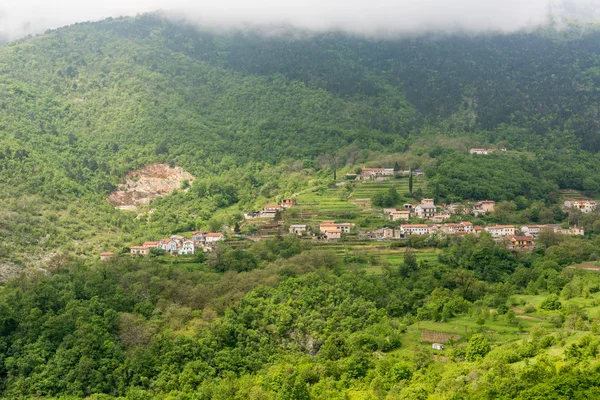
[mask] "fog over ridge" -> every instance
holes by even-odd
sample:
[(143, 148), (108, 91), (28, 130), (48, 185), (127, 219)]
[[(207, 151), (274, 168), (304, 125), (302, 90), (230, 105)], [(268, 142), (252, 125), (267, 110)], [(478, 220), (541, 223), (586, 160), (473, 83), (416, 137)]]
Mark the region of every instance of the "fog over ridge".
[(337, 0), (297, 0), (293, 1), (275, 0), (196, 0), (3, 0), (0, 4), (0, 40), (11, 40), (78, 22), (94, 21), (109, 17), (128, 16), (163, 9), (168, 15), (207, 27), (237, 28), (249, 25), (255, 26), (284, 24), (297, 28), (314, 31), (322, 31), (332, 29), (364, 35), (391, 36), (431, 31), (438, 32), (509, 32), (520, 29), (538, 26), (549, 21), (551, 16), (562, 18), (563, 16), (599, 20), (600, 0)]

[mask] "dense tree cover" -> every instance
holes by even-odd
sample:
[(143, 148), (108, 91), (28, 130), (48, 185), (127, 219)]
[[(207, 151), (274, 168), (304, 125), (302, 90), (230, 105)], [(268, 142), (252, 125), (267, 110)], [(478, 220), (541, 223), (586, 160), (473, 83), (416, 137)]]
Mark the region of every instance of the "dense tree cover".
[[(0, 286), (0, 393), (4, 398), (106, 395), (97, 397), (221, 399), (250, 398), (280, 399), (342, 398), (356, 391), (378, 398), (446, 398), (454, 395), (463, 398), (532, 398), (532, 393), (555, 393), (555, 398), (585, 398), (598, 390), (595, 367), (589, 365), (600, 345), (598, 320), (574, 305), (548, 311), (557, 327), (584, 333), (579, 340), (565, 347), (561, 358), (544, 352), (562, 338), (542, 327), (532, 329), (527, 339), (504, 344), (483, 333), (473, 334), (466, 344), (455, 347), (449, 364), (436, 363), (424, 347), (401, 339), (406, 328), (420, 321), (448, 321), (468, 313), (485, 321), (494, 315), (512, 322), (515, 314), (507, 308), (511, 294), (537, 292), (567, 299), (599, 291), (600, 278), (589, 276), (584, 279), (574, 271), (561, 271), (565, 264), (554, 255), (563, 244), (532, 254), (512, 255), (488, 237), (469, 237), (437, 243), (442, 249), (439, 266), (417, 263), (410, 251), (400, 265), (387, 265), (382, 275), (366, 274), (358, 265), (343, 265), (333, 253), (296, 249), (297, 240), (275, 239), (238, 252), (255, 260), (260, 268), (244, 272), (235, 261), (220, 264), (210, 260), (187, 269), (153, 258), (92, 264), (79, 260), (53, 261), (51, 274), (29, 274)], [(582, 239), (570, 239), (574, 244), (567, 251), (577, 258)], [(535, 364), (514, 364), (538, 356)], [(404, 348), (413, 349), (409, 354), (397, 351)]]
[[(330, 33), (304, 37), (295, 35), (275, 37), (246, 32), (216, 34), (170, 23), (154, 14), (71, 26), (0, 47), (0, 232), (0, 257), (19, 263), (18, 250), (64, 249), (42, 264), (46, 272), (36, 271), (0, 286), (0, 395), (5, 398), (53, 397), (225, 399), (393, 398), (398, 399), (450, 398), (569, 399), (598, 398), (598, 318), (568, 299), (587, 298), (600, 290), (599, 278), (563, 268), (571, 264), (598, 259), (599, 241), (543, 233), (534, 254), (513, 254), (484, 234), (479, 238), (409, 238), (412, 247), (436, 246), (440, 252), (436, 265), (421, 261), (409, 250), (400, 264), (381, 263), (382, 274), (366, 274), (360, 257), (345, 249), (344, 263), (333, 253), (317, 251), (295, 239), (278, 238), (246, 247), (222, 246), (209, 255), (191, 260), (184, 268), (161, 257), (96, 264), (74, 254), (101, 241), (107, 250), (172, 233), (234, 225), (244, 212), (310, 187), (327, 187), (338, 170), (352, 171), (369, 161), (398, 169), (425, 169), (430, 183), (426, 194), (437, 200), (492, 199), (499, 201), (496, 212), (479, 220), (489, 222), (567, 221), (557, 204), (559, 189), (577, 189), (592, 195), (600, 191), (599, 126), (599, 33), (595, 31), (542, 31), (499, 36), (416, 38), (392, 40), (370, 40)], [(103, 200), (126, 172), (154, 162), (180, 165), (198, 178), (189, 188), (155, 202), (152, 217), (136, 219), (134, 214), (116, 211)], [(476, 318), (479, 331), (448, 354), (448, 364), (434, 362), (429, 351), (402, 335), (421, 321), (446, 322), (466, 316)], [(510, 300), (514, 294), (543, 295), (540, 308), (555, 331), (542, 326), (506, 343), (489, 338), (484, 327), (498, 317), (522, 331)], [(467, 155), (468, 147), (504, 145), (515, 151), (483, 157)], [(568, 219), (599, 235), (598, 215), (571, 214)], [(398, 192), (378, 193), (373, 202), (383, 207), (400, 201)]]

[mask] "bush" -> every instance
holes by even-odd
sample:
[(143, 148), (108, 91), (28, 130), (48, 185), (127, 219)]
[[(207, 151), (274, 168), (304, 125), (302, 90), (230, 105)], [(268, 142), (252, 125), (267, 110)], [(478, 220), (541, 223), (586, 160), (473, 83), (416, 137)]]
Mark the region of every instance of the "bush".
[(372, 199), (372, 203), (374, 206), (385, 207), (389, 207), (393, 206), (398, 202), (400, 198), (395, 188), (392, 187), (391, 186), (387, 192), (378, 192), (374, 195)]
[(556, 294), (552, 294), (547, 297), (546, 297), (540, 306), (542, 309), (547, 310), (556, 310), (561, 309), (562, 305), (557, 295)]
[(402, 380), (407, 380), (411, 379), (412, 375), (412, 372), (409, 366), (403, 363), (397, 363), (390, 369), (389, 373), (391, 377), (394, 381), (398, 382)]
[(474, 361), (483, 358), (486, 354), (490, 352), (491, 346), (488, 339), (481, 334), (476, 334), (471, 337), (468, 343), (466, 350), (466, 359), (469, 361)]
[(534, 313), (536, 311), (536, 307), (532, 304), (527, 304), (524, 308), (525, 313)]
[(540, 339), (538, 345), (540, 349), (544, 349), (549, 347), (553, 345), (555, 341), (553, 336), (551, 335), (546, 335)]

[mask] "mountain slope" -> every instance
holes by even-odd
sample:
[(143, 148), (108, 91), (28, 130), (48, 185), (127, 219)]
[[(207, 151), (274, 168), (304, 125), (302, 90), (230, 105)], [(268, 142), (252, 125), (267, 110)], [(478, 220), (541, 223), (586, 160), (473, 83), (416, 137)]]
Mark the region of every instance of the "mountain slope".
[[(213, 209), (243, 198), (247, 207), (262, 193), (276, 193), (291, 182), (290, 170), (265, 167), (285, 160), (308, 161), (302, 165), (325, 169), (333, 163), (350, 168), (383, 153), (399, 153), (410, 149), (420, 155), (429, 152), (435, 162), (472, 170), (478, 167), (467, 158), (448, 155), (443, 149), (412, 146), (419, 137), (429, 142), (436, 136), (460, 137), (474, 146), (507, 142), (513, 147), (539, 154), (531, 163), (483, 161), (489, 170), (527, 165), (527, 179), (541, 179), (544, 187), (597, 191), (600, 186), (600, 163), (592, 153), (599, 149), (600, 109), (600, 33), (596, 31), (546, 32), (500, 36), (417, 38), (382, 41), (356, 38), (334, 33), (270, 37), (251, 32), (216, 34), (169, 22), (153, 14), (70, 26), (0, 47), (0, 196), (7, 208), (0, 233), (21, 246), (60, 248), (74, 239), (84, 243), (94, 237), (147, 229), (116, 212), (103, 201), (128, 172), (159, 161), (181, 166), (196, 177), (225, 178), (217, 189), (191, 191), (199, 196), (219, 198), (209, 205), (198, 201), (205, 222)], [(443, 196), (460, 196), (459, 192), (447, 167), (430, 171)], [(246, 188), (223, 202), (222, 192), (233, 182)], [(195, 225), (185, 215), (176, 224), (181, 230)], [(519, 188), (497, 199), (510, 199), (529, 191)]]

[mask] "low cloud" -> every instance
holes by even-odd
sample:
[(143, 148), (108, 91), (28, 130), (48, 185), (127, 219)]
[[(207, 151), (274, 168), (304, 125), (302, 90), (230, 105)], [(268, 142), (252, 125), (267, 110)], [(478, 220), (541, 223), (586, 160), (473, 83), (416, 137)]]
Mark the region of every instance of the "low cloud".
[(0, 39), (13, 39), (69, 24), (125, 15), (129, 16), (161, 9), (170, 15), (207, 27), (237, 28), (245, 26), (280, 25), (284, 24), (303, 29), (319, 31), (333, 29), (368, 35), (401, 35), (427, 31), (446, 32), (460, 31), (475, 32), (507, 32), (540, 25), (549, 21), (551, 15), (558, 16), (599, 18), (600, 0), (369, 0), (164, 0), (3, 0), (0, 4)]

